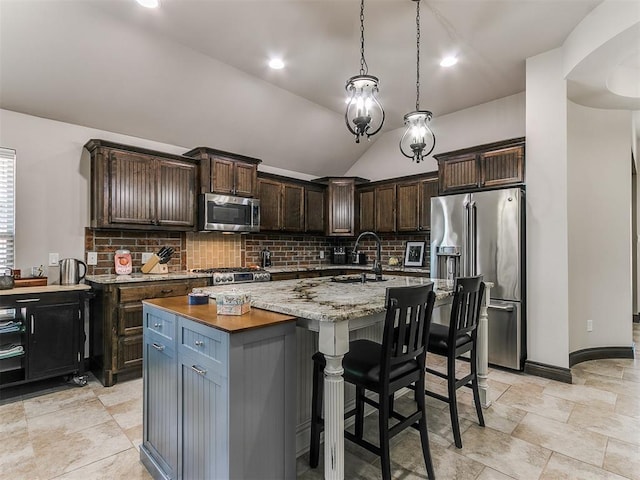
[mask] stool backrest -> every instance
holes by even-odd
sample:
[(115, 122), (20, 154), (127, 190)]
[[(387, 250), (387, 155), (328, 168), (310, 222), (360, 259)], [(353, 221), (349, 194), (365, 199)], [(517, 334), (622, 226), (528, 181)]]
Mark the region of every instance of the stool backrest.
[(417, 358), (424, 363), (435, 298), (433, 290), (433, 283), (428, 284), (404, 287), (391, 287), (386, 290), (386, 312), (382, 346), (381, 371), (381, 377), (389, 371), (390, 366)]
[(484, 278), (480, 275), (471, 277), (460, 277), (456, 278), (454, 292), (455, 290), (451, 313), (449, 333), (450, 345), (455, 345), (454, 339), (461, 334), (470, 334), (475, 337), (485, 286), (481, 279)]

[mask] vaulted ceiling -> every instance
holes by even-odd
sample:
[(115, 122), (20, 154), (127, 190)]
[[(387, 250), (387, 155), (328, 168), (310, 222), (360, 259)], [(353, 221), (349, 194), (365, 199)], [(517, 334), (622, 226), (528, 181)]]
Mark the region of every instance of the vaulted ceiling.
[[(208, 146), (261, 158), (268, 165), (316, 175), (342, 175), (376, 140), (356, 144), (344, 125), (345, 81), (359, 72), (359, 2), (355, 0), (161, 0), (159, 9), (145, 9), (132, 0), (0, 0), (0, 107), (11, 110), (185, 147)], [(525, 59), (559, 46), (600, 0), (421, 0), (421, 107), (439, 116), (525, 90)], [(402, 127), (402, 116), (415, 108), (415, 1), (406, 0), (367, 0), (365, 7), (365, 52), (370, 74), (380, 77), (380, 100), (387, 113), (384, 130)], [(452, 68), (439, 67), (441, 56), (456, 53), (460, 62)], [(271, 56), (280, 56), (287, 65), (281, 70), (271, 70), (266, 63)], [(624, 59), (625, 65), (635, 67), (634, 59)]]

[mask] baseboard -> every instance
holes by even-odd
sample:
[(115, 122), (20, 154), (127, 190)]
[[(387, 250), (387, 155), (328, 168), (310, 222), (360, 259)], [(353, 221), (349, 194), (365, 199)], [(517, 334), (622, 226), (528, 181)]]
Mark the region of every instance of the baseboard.
[(570, 369), (551, 365), (544, 364), (527, 360), (525, 361), (524, 372), (533, 375), (558, 381), (571, 384), (572, 382), (572, 375)]
[(633, 314), (633, 323), (640, 323), (640, 313), (636, 313), (638, 314)]
[(569, 354), (569, 363), (570, 367), (585, 361), (612, 358), (634, 358), (634, 346), (630, 346), (628, 347), (603, 347), (589, 348), (576, 351)]

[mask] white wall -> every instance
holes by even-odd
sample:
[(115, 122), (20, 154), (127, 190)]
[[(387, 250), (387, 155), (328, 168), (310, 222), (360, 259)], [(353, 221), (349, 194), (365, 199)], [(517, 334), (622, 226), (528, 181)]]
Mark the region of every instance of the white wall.
[(568, 286), (569, 282), (568, 261), (567, 177), (567, 113), (566, 83), (562, 74), (562, 52), (560, 48), (526, 59), (526, 117), (527, 239), (527, 304), (528, 360), (560, 367), (568, 367)]
[[(632, 304), (631, 271), (631, 141), (629, 130), (632, 112), (588, 108), (569, 102), (568, 111), (568, 189), (569, 291), (569, 352), (600, 346), (625, 346), (630, 344)], [(586, 320), (593, 320), (593, 332), (587, 332)]]
[[(436, 137), (436, 147), (433, 154), (441, 153), (512, 138), (525, 136), (525, 96), (524, 92), (432, 119), (431, 125)], [(351, 176), (358, 176), (373, 180), (416, 174), (437, 170), (437, 163), (431, 155), (424, 162), (417, 164), (401, 154), (398, 145), (405, 129), (397, 129), (385, 133), (344, 175)]]

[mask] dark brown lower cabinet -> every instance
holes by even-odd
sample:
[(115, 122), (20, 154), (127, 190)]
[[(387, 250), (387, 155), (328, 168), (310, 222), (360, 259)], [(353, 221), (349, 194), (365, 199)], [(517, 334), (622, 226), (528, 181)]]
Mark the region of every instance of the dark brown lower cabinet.
[(98, 379), (106, 386), (113, 386), (121, 377), (128, 378), (140, 377), (142, 373), (143, 350), (142, 319), (142, 300), (185, 295), (191, 292), (194, 287), (206, 286), (210, 284), (210, 278), (193, 278), (191, 279), (109, 284), (91, 283), (97, 295), (91, 303), (90, 349), (91, 369)]

